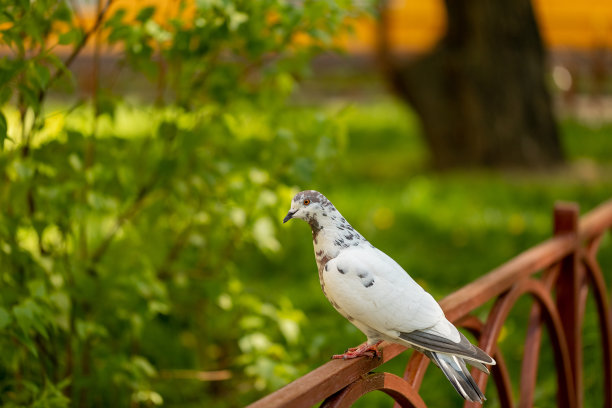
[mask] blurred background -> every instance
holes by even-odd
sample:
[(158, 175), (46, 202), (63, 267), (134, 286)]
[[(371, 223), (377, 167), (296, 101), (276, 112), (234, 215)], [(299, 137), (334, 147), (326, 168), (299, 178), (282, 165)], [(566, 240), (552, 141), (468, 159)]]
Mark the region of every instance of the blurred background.
[[(395, 259), (438, 300), (551, 235), (553, 204), (559, 200), (578, 202), (583, 213), (611, 197), (612, 182), (612, 3), (605, 0), (466, 1), (180, 0), (2, 0), (0, 29), (0, 402), (3, 406), (72, 407), (106, 406), (242, 407), (326, 362), (331, 355), (363, 342), (364, 336), (329, 305), (319, 287), (308, 225), (297, 222), (281, 225), (293, 195), (303, 189), (321, 190), (368, 240)], [(590, 298), (584, 325), (585, 406), (603, 405), (598, 327), (594, 304)], [(517, 388), (530, 300), (519, 301), (498, 339)], [(420, 392), (430, 406), (461, 406), (462, 402), (439, 370), (430, 369)], [(535, 405), (555, 406), (556, 378), (551, 349), (543, 346)], [(604, 273), (612, 266), (612, 245), (607, 235), (599, 254)], [(391, 398), (374, 393), (361, 400), (359, 406), (391, 406)], [(383, 368), (400, 376), (411, 352), (406, 352)], [(499, 406), (493, 386), (489, 383), (487, 406)]]

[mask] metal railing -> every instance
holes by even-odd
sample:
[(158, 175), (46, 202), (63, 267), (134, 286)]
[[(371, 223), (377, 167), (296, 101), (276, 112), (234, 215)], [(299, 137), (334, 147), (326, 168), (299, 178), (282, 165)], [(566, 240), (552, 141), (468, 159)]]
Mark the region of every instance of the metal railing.
[[(521, 369), (518, 407), (532, 407), (534, 395), (543, 327), (547, 328), (556, 363), (557, 383), (557, 404), (561, 407), (581, 407), (583, 399), (582, 386), (582, 325), (587, 297), (592, 292), (597, 308), (602, 347), (604, 407), (612, 407), (612, 319), (605, 281), (596, 257), (602, 237), (612, 226), (612, 201), (607, 201), (580, 219), (578, 206), (570, 203), (557, 203), (554, 212), (554, 237), (524, 252), (485, 275), (446, 297), (440, 303), (448, 319), (457, 325), (466, 328), (476, 336), (482, 349), (496, 359), (497, 365), (491, 367), (491, 374), (502, 407), (514, 407), (512, 388), (505, 361), (496, 344), (503, 325), (510, 311), (521, 296), (529, 295), (535, 300), (528, 317), (528, 326)], [(282, 388), (251, 404), (248, 408), (308, 407), (323, 401), (322, 407), (347, 407), (364, 395), (375, 390), (383, 391), (396, 401), (396, 406), (409, 407), (427, 407), (418, 392), (429, 362), (428, 358), (414, 351), (401, 378), (388, 372), (370, 373), (374, 368), (392, 359), (405, 350), (404, 346), (383, 342), (381, 359), (360, 358), (351, 360), (332, 360)], [(484, 322), (470, 313), (492, 299), (496, 299)], [(479, 387), (484, 391), (489, 377), (478, 370), (472, 370), (472, 374)], [(477, 403), (465, 402), (464, 407), (479, 407)]]

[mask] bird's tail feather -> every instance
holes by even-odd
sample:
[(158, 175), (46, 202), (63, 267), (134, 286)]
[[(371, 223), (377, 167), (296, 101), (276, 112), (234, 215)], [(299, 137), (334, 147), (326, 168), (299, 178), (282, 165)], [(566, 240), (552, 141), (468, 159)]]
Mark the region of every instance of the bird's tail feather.
[(461, 396), (466, 400), (481, 403), (486, 399), (484, 395), (475, 382), (467, 368), (465, 361), (461, 357), (429, 351), (425, 354), (439, 366), (447, 378)]
[(486, 366), (479, 362), (472, 360), (467, 360), (467, 363), (471, 365), (481, 371), (488, 375), (490, 372)]

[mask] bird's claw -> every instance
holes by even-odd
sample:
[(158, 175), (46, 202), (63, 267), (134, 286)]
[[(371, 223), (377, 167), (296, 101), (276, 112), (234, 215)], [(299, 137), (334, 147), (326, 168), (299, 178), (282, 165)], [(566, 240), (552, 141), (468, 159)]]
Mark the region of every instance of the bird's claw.
[(374, 358), (376, 357), (380, 358), (383, 356), (377, 346), (382, 342), (380, 341), (376, 343), (371, 345), (364, 344), (358, 347), (354, 347), (350, 348), (343, 354), (332, 355), (332, 359), (342, 359), (344, 360), (351, 359), (363, 356), (366, 356), (370, 358)]

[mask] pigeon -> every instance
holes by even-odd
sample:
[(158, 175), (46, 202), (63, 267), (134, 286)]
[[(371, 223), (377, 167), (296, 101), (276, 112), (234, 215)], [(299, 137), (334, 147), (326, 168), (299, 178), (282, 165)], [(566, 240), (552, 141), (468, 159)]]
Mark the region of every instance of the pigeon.
[(329, 200), (322, 194), (312, 189), (295, 194), (283, 224), (296, 217), (310, 224), (320, 284), (324, 294), (336, 310), (367, 336), (367, 342), (358, 347), (350, 348), (343, 354), (333, 356), (334, 359), (350, 359), (362, 356), (374, 357), (380, 355), (377, 346), (383, 341), (395, 343), (418, 350), (429, 358), (440, 368), (459, 394), (466, 400), (481, 403), (486, 399), (466, 367), (466, 363), (488, 374), (487, 365), (496, 365), (495, 360), (473, 344), (447, 319), (438, 303), (397, 263), (389, 256), (372, 245), (350, 225)]

